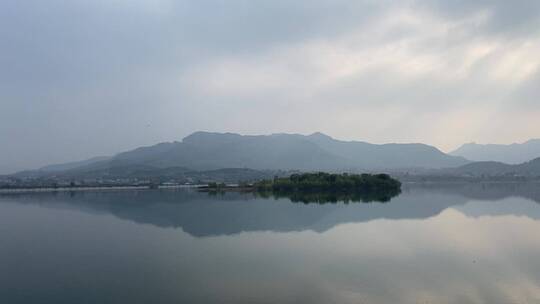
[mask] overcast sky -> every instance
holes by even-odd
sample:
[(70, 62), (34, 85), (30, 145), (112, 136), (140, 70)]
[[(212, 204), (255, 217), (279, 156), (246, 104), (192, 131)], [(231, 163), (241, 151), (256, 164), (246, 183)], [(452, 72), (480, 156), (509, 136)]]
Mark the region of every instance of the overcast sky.
[(448, 152), (465, 142), (494, 143), (520, 142), (540, 136), (540, 1), (459, 1), (304, 0), (235, 1), (109, 0), (1, 0), (0, 8), (0, 173), (49, 164), (111, 154), (143, 145), (178, 140), (196, 130), (237, 132), (242, 134), (303, 133), (323, 132), (340, 139), (362, 140), (376, 143), (397, 142), (425, 142)]

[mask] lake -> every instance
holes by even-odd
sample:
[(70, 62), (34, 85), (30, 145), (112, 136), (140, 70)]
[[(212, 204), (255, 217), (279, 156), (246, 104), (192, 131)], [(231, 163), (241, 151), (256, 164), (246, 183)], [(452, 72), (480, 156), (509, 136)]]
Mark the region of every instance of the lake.
[(167, 190), (138, 190), (8, 194), (0, 195), (0, 303), (313, 303), (540, 303), (540, 185), (522, 184), (405, 185), (401, 194), (388, 202), (307, 204), (286, 199), (262, 198), (244, 193), (209, 194), (187, 189)]

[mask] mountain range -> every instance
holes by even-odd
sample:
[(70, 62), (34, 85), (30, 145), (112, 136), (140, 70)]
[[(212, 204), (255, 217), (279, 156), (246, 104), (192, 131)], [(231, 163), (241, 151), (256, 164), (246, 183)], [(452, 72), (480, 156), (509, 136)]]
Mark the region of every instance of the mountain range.
[(540, 176), (540, 158), (536, 158), (536, 159), (516, 165), (503, 163), (501, 162), (487, 161), (475, 162), (455, 168), (445, 169), (439, 171), (443, 173), (451, 175), (476, 177), (487, 176), (495, 177), (498, 176), (511, 176), (532, 177), (536, 177)]
[[(502, 159), (506, 152), (514, 162), (535, 155), (533, 147), (538, 143), (535, 139), (524, 144), (504, 146), (467, 144), (448, 155), (432, 146), (418, 143), (406, 144), (375, 144), (359, 141), (342, 141), (318, 132), (310, 135), (290, 134), (254, 135), (242, 135), (231, 133), (195, 132), (181, 141), (161, 143), (124, 152), (111, 157), (98, 157), (83, 161), (47, 166), (37, 170), (18, 172), (15, 177), (42, 177), (53, 176), (66, 179), (89, 178), (166, 178), (181, 177), (199, 180), (209, 179), (232, 180), (225, 177), (233, 177), (237, 180), (249, 180), (270, 177), (279, 172), (300, 171), (363, 171), (412, 172), (416, 174), (433, 175), (472, 176), (540, 176), (540, 158), (518, 164), (489, 161), (471, 162), (462, 155), (472, 155), (474, 159), (483, 159), (498, 155)], [(505, 151), (490, 154), (481, 151), (497, 151)]]
[(540, 139), (532, 139), (528, 141), (520, 144), (516, 143), (508, 145), (494, 144), (485, 144), (485, 145), (473, 143), (464, 144), (456, 150), (449, 153), (451, 155), (463, 157), (472, 161), (492, 161), (501, 162), (509, 164), (518, 164), (526, 162), (536, 158), (540, 157)]
[(104, 170), (120, 170), (120, 168), (128, 168), (140, 170), (162, 170), (166, 168), (181, 168), (185, 170), (214, 170), (226, 168), (247, 168), (259, 170), (297, 170), (310, 171), (319, 170), (332, 171), (425, 168), (430, 169), (456, 167), (469, 162), (463, 157), (447, 155), (434, 147), (423, 144), (385, 144), (379, 145), (356, 141), (340, 141), (321, 133), (315, 133), (310, 135), (288, 134), (280, 134), (248, 136), (230, 133), (196, 132), (186, 137), (180, 142), (168, 142), (140, 148), (118, 154), (112, 157), (101, 157), (79, 162), (48, 166), (34, 172), (51, 174), (62, 172), (79, 174)]

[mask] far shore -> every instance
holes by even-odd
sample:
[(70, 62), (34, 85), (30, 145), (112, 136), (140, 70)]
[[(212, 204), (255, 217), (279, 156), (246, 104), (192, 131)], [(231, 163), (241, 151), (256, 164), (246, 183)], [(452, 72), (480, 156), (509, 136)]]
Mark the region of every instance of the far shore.
[[(206, 184), (195, 184), (193, 185), (161, 185), (156, 187), (147, 185), (143, 186), (98, 186), (76, 187), (59, 187), (55, 188), (51, 187), (15, 188), (6, 188), (0, 189), (0, 194), (29, 193), (54, 192), (92, 191), (145, 190), (168, 189), (193, 188), (201, 192), (252, 192), (255, 188), (248, 186), (239, 186), (234, 184), (219, 188), (211, 188)], [(480, 184), (518, 184), (529, 183), (540, 184), (540, 180), (533, 180), (518, 181), (514, 180), (469, 180), (439, 181), (435, 180), (415, 181), (402, 181), (402, 185), (437, 185)]]
[(107, 186), (85, 187), (62, 187), (54, 188), (50, 187), (38, 188), (22, 188), (0, 189), (0, 194), (19, 193), (49, 192), (61, 192), (84, 191), (92, 191), (115, 190), (148, 190), (165, 189), (188, 188), (196, 188), (202, 185), (165, 185), (163, 186), (159, 186), (156, 188), (148, 186)]

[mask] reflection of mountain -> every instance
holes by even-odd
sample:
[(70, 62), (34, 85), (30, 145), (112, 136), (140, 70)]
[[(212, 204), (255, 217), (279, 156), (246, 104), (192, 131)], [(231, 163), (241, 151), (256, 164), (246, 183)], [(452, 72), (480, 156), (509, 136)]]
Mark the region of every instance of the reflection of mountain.
[(414, 185), (414, 189), (418, 190), (422, 189), (425, 191), (435, 191), (437, 192), (458, 195), (471, 199), (484, 200), (501, 200), (510, 197), (521, 197), (540, 203), (540, 183), (534, 182), (525, 182), (521, 183), (517, 182), (513, 183), (501, 183), (458, 183), (436, 184), (420, 184)]
[(528, 200), (512, 198), (510, 199), (505, 199), (498, 201), (473, 201), (461, 206), (456, 206), (455, 209), (470, 217), (494, 216), (515, 215), (513, 216), (526, 217), (536, 220), (540, 220), (540, 206)]
[(459, 194), (470, 199), (475, 200), (463, 205), (453, 207), (469, 217), (513, 215), (518, 216), (525, 216), (532, 219), (540, 219), (540, 183), (529, 182), (528, 183), (497, 183), (475, 184), (450, 184), (443, 186), (437, 186), (436, 191), (443, 193)]
[(230, 234), (252, 231), (295, 231), (310, 230), (322, 232), (342, 223), (364, 222), (379, 219), (423, 219), (431, 217), (452, 206), (463, 205), (468, 201), (467, 197), (478, 199), (499, 199), (510, 196), (521, 196), (539, 201), (539, 187), (534, 185), (499, 185), (495, 186), (475, 185), (456, 185), (441, 187), (405, 187), (402, 194), (386, 204), (374, 203), (364, 204), (360, 203), (312, 204), (292, 203), (287, 199), (266, 199), (256, 198), (251, 194), (230, 193), (215, 196), (188, 190), (158, 190), (101, 192), (87, 192), (24, 194), (6, 196), (2, 199), (24, 203), (38, 204), (45, 207), (80, 210), (85, 212), (111, 214), (119, 218), (162, 227), (178, 227), (196, 237)]

